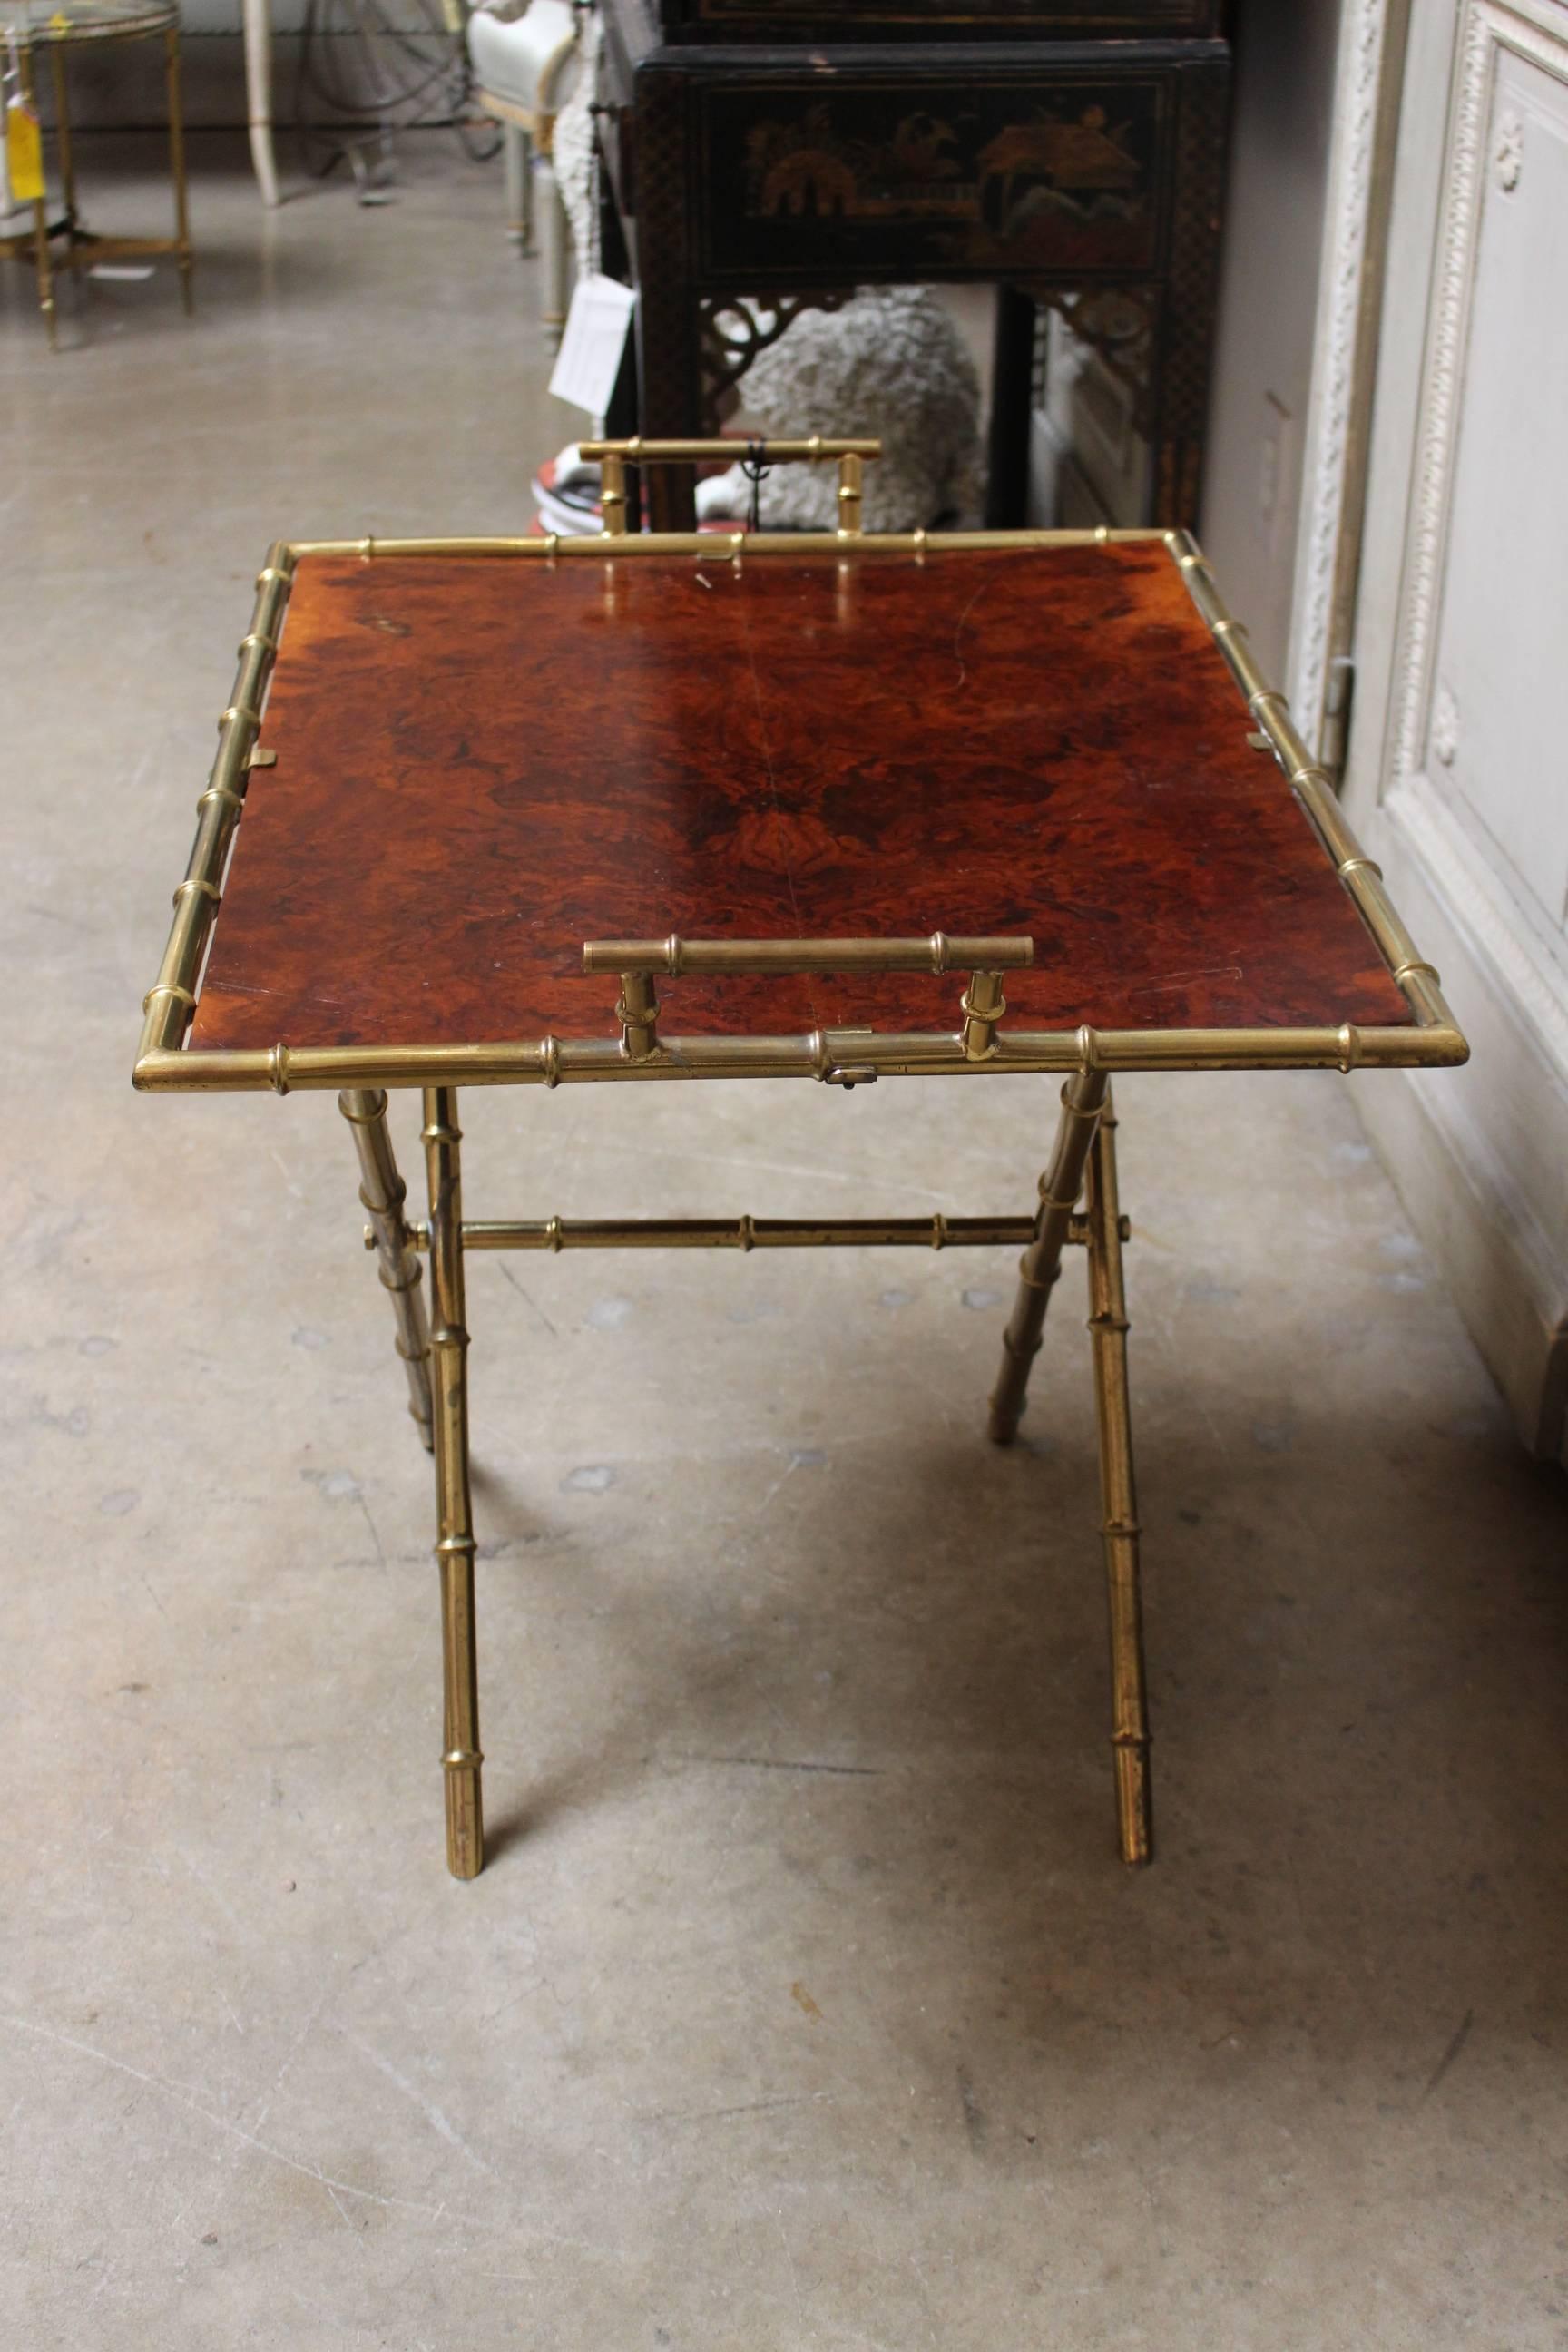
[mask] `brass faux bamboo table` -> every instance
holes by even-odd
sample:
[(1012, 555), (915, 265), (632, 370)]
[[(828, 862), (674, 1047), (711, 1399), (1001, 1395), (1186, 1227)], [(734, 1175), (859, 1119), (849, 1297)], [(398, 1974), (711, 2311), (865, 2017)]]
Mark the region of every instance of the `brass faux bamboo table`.
[[(62, 188), (63, 212), (52, 219), (46, 192), (32, 199), (33, 226), (29, 236), (0, 238), (0, 247), (12, 252), (31, 249), (51, 349), (58, 345), (57, 310), (51, 248), (56, 237), (65, 238), (66, 266), (74, 273), (98, 264), (172, 256), (178, 263), (184, 308), (191, 312), (193, 257), (189, 228), (181, 77), (180, 16), (177, 0), (0, 0), (0, 37), (16, 58), (23, 103), (37, 116), (34, 48), (47, 49), (52, 68), (55, 141)], [(174, 234), (166, 237), (101, 236), (82, 226), (79, 209), (68, 97), (66, 56), (69, 47), (159, 37), (163, 40), (170, 166), (174, 208)]]
[[(339, 1089), (417, 1425), (435, 1453), (448, 1867), (467, 1878), (483, 1864), (466, 1368), (464, 1259), (470, 1249), (1024, 1245), (989, 1433), (1012, 1439), (1066, 1246), (1085, 1246), (1099, 1433), (1120, 1853), (1131, 1864), (1151, 1858), (1149, 1755), (1111, 1077), (1123, 1070), (1425, 1067), (1461, 1063), (1468, 1049), (1438, 989), (1188, 535), (1160, 531), (860, 535), (859, 470), (877, 445), (814, 440), (768, 453), (839, 464), (841, 530), (827, 536), (625, 534), (626, 462), (690, 461), (699, 445), (601, 445), (609, 538), (279, 542), (266, 562), (163, 960), (147, 999), (134, 1084), (149, 1092)], [(1062, 1113), (1035, 1210), (1019, 1216), (472, 1222), (462, 1204), (458, 1094), (466, 1086), (805, 1078), (844, 1088), (896, 1077), (974, 1079), (1062, 1073)], [(422, 1088), (429, 1221), (409, 1221), (385, 1122), (388, 1088)]]

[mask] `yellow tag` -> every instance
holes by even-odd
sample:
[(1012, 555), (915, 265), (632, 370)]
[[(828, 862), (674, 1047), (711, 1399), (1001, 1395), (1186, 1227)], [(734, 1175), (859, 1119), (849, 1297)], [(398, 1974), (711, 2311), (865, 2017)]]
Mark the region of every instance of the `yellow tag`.
[(19, 204), (44, 200), (45, 194), (41, 137), (37, 118), (18, 96), (11, 99), (6, 109), (5, 135), (7, 171), (13, 200)]

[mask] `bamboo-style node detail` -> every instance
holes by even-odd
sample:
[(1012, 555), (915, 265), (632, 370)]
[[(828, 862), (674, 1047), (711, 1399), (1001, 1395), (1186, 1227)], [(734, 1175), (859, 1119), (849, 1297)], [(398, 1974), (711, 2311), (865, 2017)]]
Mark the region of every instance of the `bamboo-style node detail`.
[(950, 935), (939, 930), (922, 937), (759, 940), (686, 940), (674, 933), (662, 940), (631, 939), (584, 942), (582, 966), (585, 974), (636, 971), (677, 976), (707, 973), (773, 975), (847, 971), (927, 971), (938, 975), (985, 967), (994, 971), (1026, 968), (1033, 963), (1034, 940), (1025, 937)]
[[(631, 939), (584, 942), (582, 952), (584, 974), (616, 971), (621, 982), (615, 1015), (622, 1029), (621, 1052), (628, 1061), (649, 1061), (658, 1050), (658, 1001), (652, 974), (792, 974), (847, 971), (969, 971), (971, 980), (962, 1001), (961, 1051), (966, 1062), (984, 1062), (995, 1052), (998, 1024), (1006, 1008), (1002, 990), (1002, 971), (1027, 968), (1033, 962), (1034, 942), (1029, 937), (955, 936), (938, 930), (921, 938), (693, 940), (673, 933), (662, 940)], [(842, 1087), (872, 1082), (879, 1073), (869, 1066), (847, 1067), (826, 1047), (818, 1076)]]
[[(569, 1219), (465, 1221), (461, 1228), (464, 1252), (666, 1248), (772, 1249), (852, 1246), (914, 1246), (932, 1249), (1024, 1244), (1032, 1239), (1037, 1220), (1027, 1216), (953, 1215), (939, 1213), (929, 1217), (822, 1219), (741, 1217), (726, 1219)], [(402, 1228), (405, 1247), (423, 1252), (430, 1246), (429, 1224), (416, 1221)], [(1088, 1219), (1073, 1214), (1064, 1240), (1079, 1246), (1089, 1240)], [(1130, 1220), (1120, 1219), (1120, 1239), (1131, 1240)], [(376, 1247), (377, 1236), (367, 1227), (365, 1248)]]
[(274, 549), (258, 581), (250, 629), (239, 647), (232, 696), (217, 722), (218, 745), (205, 787), (196, 803), (197, 828), (184, 882), (174, 895), (174, 919), (155, 982), (143, 1003), (144, 1021), (138, 1057), (139, 1067), (153, 1055), (182, 1053), (236, 824), (243, 809), (246, 774), (279, 639), (292, 561), (280, 546)]
[[(611, 440), (584, 441), (578, 446), (584, 462), (603, 465), (609, 458), (637, 465), (655, 464), (732, 463), (744, 450), (734, 439), (690, 438), (658, 439), (634, 436)], [(817, 435), (805, 437), (766, 439), (768, 462), (837, 462), (848, 456), (861, 461), (876, 461), (882, 454), (882, 442), (877, 437), (835, 437)]]
[(603, 530), (606, 536), (622, 536), (627, 530), (626, 476), (626, 459), (618, 450), (607, 449), (601, 460), (601, 480), (600, 499)]
[(195, 1001), (194, 992), (178, 983), (162, 982), (155, 985), (142, 1000), (142, 1009), (144, 1015), (154, 1001), (161, 998), (170, 998), (182, 1003), (194, 1011)]
[(484, 1864), (474, 1569), (475, 1543), (469, 1484), (466, 1322), (460, 1152), (456, 1095), (449, 1087), (429, 1087), (424, 1091), (424, 1142), (429, 1202), (432, 1393), (443, 1669), (443, 1758), (448, 1869), (458, 1878), (474, 1878)]
[(853, 452), (846, 452), (839, 457), (839, 479), (837, 494), (839, 537), (857, 538), (861, 534), (863, 500), (863, 474), (861, 457)]
[(405, 1368), (410, 1413), (427, 1451), (433, 1446), (429, 1335), (423, 1295), (423, 1273), (405, 1216), (406, 1188), (396, 1165), (387, 1121), (388, 1098), (384, 1090), (344, 1090), (339, 1097), (339, 1110), (352, 1127), (362, 1178), (359, 1198), (371, 1221), (365, 1231), (365, 1246), (377, 1252), (379, 1280), (393, 1301), (396, 1350)]
[(965, 1055), (972, 1060), (984, 1060), (994, 1051), (997, 1026), (1006, 1010), (1001, 971), (993, 970), (973, 971), (969, 985), (960, 1003), (963, 1018), (963, 1041)]
[(1061, 1108), (1053, 1155), (1039, 1185), (1040, 1204), (1031, 1240), (1021, 1261), (1015, 1308), (1003, 1336), (1003, 1360), (990, 1402), (989, 1435), (1000, 1445), (1013, 1442), (1024, 1410), (1032, 1360), (1041, 1346), (1047, 1306), (1083, 1182), (1089, 1150), (1109, 1084), (1103, 1070), (1084, 1067), (1062, 1089)]
[[(1237, 683), (1394, 980), (1408, 1001), (1418, 1029), (1435, 1045), (1441, 1035), (1443, 1062), (1450, 1066), (1468, 1058), (1468, 1049), (1441, 995), (1439, 976), (1421, 957), (1391, 901), (1378, 865), (1365, 856), (1347, 822), (1329, 778), (1296, 730), (1285, 698), (1263, 676), (1241, 627), (1227, 612), (1206, 562), (1189, 533), (1173, 532), (1167, 541), (1193, 601), (1209, 628)], [(1373, 1059), (1365, 1034), (1346, 1027), (1335, 1034), (1342, 1047), (1333, 1063), (1342, 1069), (1366, 1066)], [(1381, 1060), (1389, 1032), (1377, 1040)]]
[(1109, 1093), (1093, 1133), (1087, 1168), (1089, 1305), (1096, 1397), (1111, 1673), (1111, 1737), (1120, 1853), (1125, 1864), (1143, 1865), (1153, 1858), (1149, 1766), (1150, 1738), (1142, 1638), (1139, 1538), (1127, 1368), (1128, 1323), (1121, 1254), (1121, 1219), (1115, 1151), (1116, 1112)]
[[(638, 436), (579, 444), (582, 460), (600, 466), (600, 506), (605, 537), (640, 536), (631, 529), (627, 509), (626, 467), (654, 464), (733, 463), (738, 450), (733, 440), (654, 440)], [(875, 438), (844, 439), (814, 435), (804, 439), (768, 440), (762, 445), (767, 463), (836, 461), (838, 468), (837, 539), (859, 539), (862, 530), (864, 463), (881, 457), (881, 442)], [(739, 562), (747, 534), (738, 531), (731, 541), (731, 559)], [(369, 541), (362, 543), (367, 555), (372, 551)], [(925, 532), (916, 534), (923, 550)]]
[(615, 1013), (622, 1027), (622, 1048), (628, 1059), (645, 1059), (654, 1052), (657, 1043), (658, 998), (651, 978), (646, 970), (627, 968), (620, 974), (620, 992)]

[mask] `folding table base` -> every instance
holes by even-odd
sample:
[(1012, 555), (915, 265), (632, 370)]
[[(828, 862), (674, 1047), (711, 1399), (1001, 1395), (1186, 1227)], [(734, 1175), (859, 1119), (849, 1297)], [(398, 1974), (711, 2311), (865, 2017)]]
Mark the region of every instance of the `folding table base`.
[[(1058, 1135), (1033, 1218), (952, 1217), (827, 1220), (463, 1221), (457, 1089), (425, 1088), (423, 1133), (429, 1205), (428, 1224), (408, 1222), (386, 1119), (387, 1097), (383, 1090), (346, 1089), (338, 1100), (355, 1134), (370, 1246), (394, 1306), (397, 1349), (408, 1380), (411, 1413), (435, 1459), (443, 1653), (443, 1745), (448, 1869), (460, 1879), (477, 1876), (483, 1864), (473, 1532), (469, 1474), (464, 1260), (468, 1250), (660, 1246), (756, 1248), (860, 1245), (966, 1246), (1023, 1241), (1019, 1287), (990, 1409), (990, 1436), (1003, 1445), (1015, 1438), (1065, 1246), (1083, 1245), (1088, 1265), (1110, 1644), (1113, 1753), (1120, 1854), (1130, 1864), (1152, 1859), (1149, 1734), (1141, 1621), (1139, 1543), (1130, 1418), (1122, 1244), (1128, 1234), (1117, 1192), (1114, 1113), (1105, 1072), (1090, 1068), (1065, 1085)], [(431, 1313), (426, 1323), (419, 1251), (430, 1256)]]

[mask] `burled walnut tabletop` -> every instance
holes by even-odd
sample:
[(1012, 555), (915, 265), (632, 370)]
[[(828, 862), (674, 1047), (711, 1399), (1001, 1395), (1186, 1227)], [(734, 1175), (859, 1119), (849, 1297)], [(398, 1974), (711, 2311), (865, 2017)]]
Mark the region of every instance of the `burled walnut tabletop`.
[[(637, 935), (763, 939), (950, 933), (1031, 934), (1036, 968), (1007, 976), (1008, 1026), (1030, 1030), (1400, 1024), (1406, 1002), (1273, 757), (1251, 745), (1247, 709), (1163, 542), (1090, 547), (790, 554), (519, 562), (471, 557), (300, 557), (259, 739), (277, 764), (254, 768), (189, 1044), (202, 1049), (602, 1037), (612, 1025), (613, 982), (581, 975), (584, 940)], [(952, 1026), (952, 982), (918, 975), (686, 978), (663, 983), (668, 1026), (688, 1035), (773, 1033), (865, 1023), (903, 1030)]]

